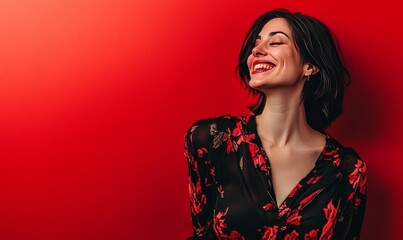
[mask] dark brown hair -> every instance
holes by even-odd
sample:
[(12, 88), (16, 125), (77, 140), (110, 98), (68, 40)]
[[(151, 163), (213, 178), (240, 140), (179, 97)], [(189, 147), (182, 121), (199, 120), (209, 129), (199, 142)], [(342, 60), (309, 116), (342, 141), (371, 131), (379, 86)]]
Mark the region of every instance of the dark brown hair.
[(315, 130), (323, 132), (342, 112), (343, 97), (345, 88), (350, 84), (350, 75), (343, 63), (339, 47), (335, 38), (327, 26), (320, 21), (314, 18), (298, 12), (292, 13), (285, 9), (275, 9), (261, 15), (253, 24), (249, 30), (245, 38), (240, 52), (237, 70), (243, 84), (255, 97), (255, 102), (250, 105), (249, 109), (256, 114), (260, 114), (263, 110), (266, 101), (265, 96), (262, 92), (249, 87), (250, 76), (247, 64), (247, 59), (255, 45), (255, 41), (261, 30), (268, 21), (275, 18), (285, 18), (291, 28), (295, 44), (304, 62), (315, 65), (320, 71), (316, 74), (311, 76), (310, 81), (305, 83), (302, 94), (302, 100), (304, 104), (308, 124)]

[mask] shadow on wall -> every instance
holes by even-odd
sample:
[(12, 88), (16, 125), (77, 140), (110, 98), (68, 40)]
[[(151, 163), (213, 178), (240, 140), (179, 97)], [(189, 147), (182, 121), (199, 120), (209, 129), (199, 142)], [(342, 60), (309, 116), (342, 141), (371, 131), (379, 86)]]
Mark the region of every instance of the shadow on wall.
[(371, 87), (371, 83), (376, 73), (354, 71), (352, 86), (346, 91), (345, 114), (340, 124), (335, 124), (342, 139), (348, 140), (347, 147), (349, 143), (362, 147), (357, 150), (361, 157), (368, 165), (368, 183), (367, 204), (363, 227), (361, 233), (361, 239), (393, 239), (392, 236), (388, 236), (389, 232), (380, 230), (389, 229), (390, 224), (389, 219), (392, 219), (391, 198), (391, 194), (388, 189), (387, 184), (378, 173), (371, 170), (376, 169), (375, 164), (377, 159), (368, 146), (372, 146), (379, 141), (386, 138), (385, 126), (388, 126), (381, 114), (374, 113), (382, 113), (381, 104), (386, 99), (381, 99), (381, 96), (375, 92), (375, 88)]
[(364, 220), (364, 224), (361, 233), (361, 239), (394, 239), (391, 232), (386, 230), (390, 228), (390, 223), (387, 221), (392, 218), (392, 213), (391, 204), (389, 204), (390, 196), (385, 186), (386, 184), (379, 179), (375, 176), (373, 171), (369, 171), (368, 176), (369, 176), (368, 181), (367, 205), (366, 212)]
[(384, 127), (386, 123), (379, 113), (383, 113), (381, 106), (382, 102), (386, 99), (380, 99), (379, 93), (376, 93), (374, 87), (367, 81), (374, 78), (374, 76), (360, 75), (358, 76), (352, 76), (352, 83), (345, 93), (345, 99), (341, 125), (336, 120), (335, 124), (340, 131), (343, 139), (348, 139), (348, 141), (361, 144), (368, 144), (376, 142), (381, 137), (385, 134)]

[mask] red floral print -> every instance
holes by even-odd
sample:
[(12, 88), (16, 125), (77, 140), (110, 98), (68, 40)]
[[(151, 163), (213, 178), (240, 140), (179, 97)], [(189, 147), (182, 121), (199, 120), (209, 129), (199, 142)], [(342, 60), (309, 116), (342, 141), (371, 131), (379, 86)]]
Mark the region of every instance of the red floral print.
[(325, 150), (321, 153), (325, 156), (324, 160), (331, 160), (335, 157), (333, 156), (336, 156), (339, 151), (339, 148), (336, 148), (329, 151)]
[(305, 234), (304, 239), (305, 240), (317, 240), (318, 236), (318, 229), (316, 230), (312, 230), (309, 232)]
[(227, 154), (231, 152), (231, 151), (233, 152), (235, 151), (233, 143), (231, 139), (231, 133), (230, 129), (227, 129), (227, 131), (223, 133), (223, 137), (222, 141), (226, 143), (226, 152)]
[(328, 239), (336, 239), (340, 236), (349, 236), (349, 239), (359, 239), (366, 203), (367, 168), (365, 163), (353, 149), (345, 147), (326, 134), (326, 145), (318, 158), (314, 169), (294, 187), (290, 194), (281, 205), (277, 207), (271, 175), (270, 161), (257, 132), (256, 116), (251, 113), (238, 117), (225, 116), (200, 120), (190, 127), (185, 137), (185, 155), (188, 164), (189, 178), (190, 209), (193, 228), (193, 237), (207, 239), (266, 239), (277, 240), (303, 239), (307, 240)]
[(287, 219), (287, 225), (291, 225), (298, 226), (301, 224), (300, 221), (302, 217), (303, 216), (298, 215), (299, 213), (299, 211), (297, 210), (293, 210), (289, 215)]
[(190, 189), (189, 189), (191, 196), (191, 202), (190, 200), (191, 206), (191, 211), (193, 215), (196, 215), (202, 211), (206, 203), (206, 195), (202, 193), (200, 181), (197, 181), (195, 186), (193, 183), (190, 183)]
[(295, 194), (302, 186), (301, 184), (297, 184), (297, 185), (292, 191), (289, 195), (289, 197), (293, 197)]
[(266, 161), (259, 147), (255, 144), (251, 143), (250, 145), (249, 143), (249, 150), (252, 155), (253, 162), (256, 168), (258, 168), (268, 174), (269, 172), (266, 165)]
[(325, 217), (327, 220), (327, 221), (322, 230), (322, 233), (320, 239), (331, 239), (331, 238), (333, 234), (333, 230), (335, 226), (335, 221), (338, 209), (333, 204), (331, 199), (326, 208), (322, 209), (324, 210)]
[(268, 211), (275, 205), (271, 202), (267, 203), (264, 207), (263, 205), (263, 209), (266, 211)]
[(208, 152), (207, 149), (208, 148), (201, 148), (197, 150), (198, 157), (201, 158), (202, 158), (204, 154)]
[(196, 236), (203, 236), (208, 230), (211, 224), (211, 221), (209, 221), (205, 226), (201, 226), (200, 222), (199, 224), (198, 222), (197, 226), (193, 226), (194, 231)]
[(243, 142), (248, 143), (255, 138), (255, 134), (246, 134), (241, 136), (240, 136), (237, 142), (238, 145), (242, 143)]
[(214, 230), (217, 236), (221, 236), (224, 235), (223, 230), (223, 229), (227, 228), (227, 226), (224, 222), (225, 220), (225, 216), (227, 213), (229, 209), (228, 207), (225, 211), (226, 212), (218, 212), (214, 218), (213, 223)]
[(361, 199), (359, 198), (355, 198), (354, 205), (356, 207), (358, 207), (361, 203)]
[(262, 240), (276, 240), (276, 235), (278, 230), (278, 226), (274, 226), (272, 227), (266, 227), (262, 228), (264, 229), (263, 237), (262, 235)]
[(236, 240), (234, 239), (239, 240), (245, 240), (245, 238), (238, 232), (234, 230), (228, 235), (226, 235), (220, 236), (220, 239), (231, 239)]
[(237, 137), (241, 136), (242, 132), (242, 124), (241, 122), (237, 122), (236, 125), (235, 129), (233, 130), (232, 135), (233, 137)]
[(356, 189), (358, 186), (359, 191), (361, 194), (365, 194), (366, 192), (366, 184), (367, 178), (366, 171), (366, 166), (359, 158), (358, 160), (354, 170), (349, 176), (349, 181), (352, 186), (353, 189)]
[(352, 192), (349, 194), (348, 201), (351, 201), (355, 196), (355, 192)]
[(287, 203), (285, 202), (283, 202), (281, 206), (280, 204), (279, 210), (277, 211), (279, 211), (278, 216), (280, 218), (284, 216), (290, 212), (291, 210), (288, 206), (287, 208)]
[(307, 182), (307, 184), (313, 184), (319, 181), (322, 177), (323, 176), (318, 176), (314, 177), (311, 177)]
[(294, 240), (298, 239), (299, 234), (298, 233), (296, 230), (293, 230), (292, 232), (286, 235), (284, 239), (287, 240)]
[(232, 230), (229, 234), (225, 234), (224, 231), (226, 230), (227, 226), (227, 224), (223, 221), (225, 221), (225, 217), (227, 213), (229, 210), (229, 208), (227, 208), (225, 212), (218, 212), (214, 218), (213, 223), (213, 227), (216, 235), (221, 239), (237, 239), (241, 240), (245, 239), (238, 231), (234, 230)]
[(299, 209), (301, 209), (305, 207), (307, 205), (322, 191), (322, 189), (318, 189), (320, 190), (317, 190), (306, 197), (301, 201), (299, 205)]

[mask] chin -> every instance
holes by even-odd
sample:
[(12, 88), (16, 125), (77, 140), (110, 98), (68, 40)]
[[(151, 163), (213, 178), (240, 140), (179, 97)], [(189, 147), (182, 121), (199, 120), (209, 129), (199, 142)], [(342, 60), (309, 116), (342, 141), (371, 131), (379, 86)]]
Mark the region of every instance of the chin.
[(266, 83), (268, 82), (262, 79), (251, 79), (249, 82), (249, 87), (251, 87), (253, 89), (260, 90), (264, 88), (268, 88), (270, 84)]
[(262, 80), (251, 79), (249, 82), (249, 86), (252, 88), (256, 88), (260, 86), (263, 86), (263, 84)]

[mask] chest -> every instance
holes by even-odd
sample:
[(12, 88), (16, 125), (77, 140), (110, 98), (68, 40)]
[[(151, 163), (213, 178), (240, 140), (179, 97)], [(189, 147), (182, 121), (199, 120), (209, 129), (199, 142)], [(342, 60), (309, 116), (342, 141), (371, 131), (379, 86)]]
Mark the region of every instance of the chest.
[[(261, 171), (257, 171), (253, 163), (253, 159), (243, 158), (243, 162), (242, 175), (236, 175), (236, 167), (226, 169), (231, 171), (225, 173), (225, 180), (219, 190), (223, 192), (223, 197), (218, 198), (215, 207), (216, 212), (220, 216), (224, 215), (225, 222), (228, 229), (236, 229), (246, 237), (253, 239), (261, 239), (261, 234), (268, 232), (270, 227), (278, 231), (276, 235), (279, 239), (296, 229), (302, 233), (307, 233), (321, 229), (328, 221), (331, 225), (335, 224), (339, 204), (339, 189), (340, 185), (335, 177), (322, 177), (322, 171), (310, 173), (308, 177), (303, 176), (304, 180), (297, 184), (302, 185), (295, 192), (291, 189), (292, 194), (288, 193), (283, 203), (279, 202), (280, 207), (276, 206), (276, 202), (274, 197), (278, 197), (279, 192), (274, 192), (274, 182)], [(332, 219), (327, 218), (329, 212), (332, 212)], [(226, 163), (236, 162), (230, 159), (226, 159)]]
[(307, 149), (298, 149), (296, 150), (271, 148), (267, 147), (263, 153), (268, 160), (268, 164), (270, 165), (271, 177), (275, 199), (278, 206), (280, 206), (289, 196), (294, 189), (301, 185), (301, 181), (314, 169), (321, 153), (321, 148)]
[(236, 152), (223, 153), (214, 157), (214, 176), (212, 180), (217, 186), (218, 196), (214, 204), (216, 214), (223, 217), (229, 235), (230, 229), (234, 229), (253, 239), (258, 239), (272, 227), (277, 229), (280, 237), (284, 234), (291, 233), (294, 229), (298, 229), (305, 233), (320, 229), (328, 222), (332, 224), (336, 222), (336, 214), (331, 214), (335, 218), (329, 219), (327, 213), (332, 212), (338, 213), (340, 195), (342, 186), (337, 179), (338, 171), (332, 162), (322, 160), (318, 161), (321, 155), (319, 150), (311, 152), (298, 152), (276, 151), (268, 148), (267, 152), (246, 144), (239, 146)]

